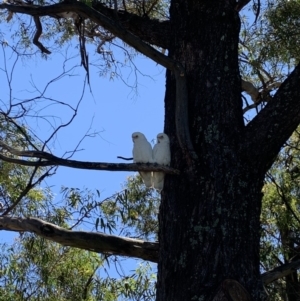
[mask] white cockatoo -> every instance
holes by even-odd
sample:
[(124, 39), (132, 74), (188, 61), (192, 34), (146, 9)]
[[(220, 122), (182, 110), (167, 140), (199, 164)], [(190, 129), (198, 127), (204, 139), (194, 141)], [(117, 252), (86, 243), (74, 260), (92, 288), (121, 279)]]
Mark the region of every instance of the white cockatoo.
[[(154, 163), (155, 163), (168, 166), (169, 165), (171, 160), (170, 145), (169, 137), (164, 133), (161, 133), (157, 135), (157, 142), (154, 147), (153, 150), (153, 157)], [(163, 172), (153, 172), (153, 186), (156, 190), (160, 191), (163, 189), (165, 173)]]
[[(133, 149), (133, 162), (136, 163), (153, 163), (152, 150), (151, 144), (147, 141), (146, 137), (142, 133), (138, 132), (134, 132), (132, 135), (132, 139), (134, 144)], [(141, 171), (139, 172), (147, 188), (151, 188), (152, 186), (152, 172), (143, 172)]]

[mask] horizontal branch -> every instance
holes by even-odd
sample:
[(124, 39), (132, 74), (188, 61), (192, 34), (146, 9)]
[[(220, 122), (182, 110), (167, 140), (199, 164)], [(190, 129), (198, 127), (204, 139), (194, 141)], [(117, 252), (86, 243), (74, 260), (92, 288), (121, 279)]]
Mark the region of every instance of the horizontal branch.
[(91, 162), (78, 161), (74, 160), (64, 159), (59, 158), (48, 160), (43, 160), (31, 161), (13, 158), (5, 156), (0, 153), (0, 159), (7, 162), (21, 165), (26, 166), (36, 167), (57, 166), (63, 166), (73, 168), (91, 170), (121, 171), (162, 171), (168, 174), (179, 175), (179, 170), (166, 166), (156, 164), (144, 163), (134, 163), (130, 164), (120, 163)]
[(156, 164), (144, 163), (135, 163), (131, 164), (117, 163), (89, 162), (78, 161), (74, 160), (65, 159), (57, 157), (49, 153), (42, 151), (20, 151), (11, 147), (0, 141), (0, 148), (5, 149), (12, 154), (21, 157), (25, 157), (36, 158), (36, 161), (31, 161), (9, 157), (0, 153), (0, 159), (7, 162), (27, 166), (39, 167), (52, 166), (63, 166), (72, 168), (83, 169), (96, 170), (119, 171), (162, 171), (169, 174), (179, 174), (179, 171), (170, 167)]
[(278, 267), (277, 267), (270, 271), (263, 273), (261, 276), (263, 283), (266, 285), (276, 280), (284, 277), (300, 269), (300, 260), (296, 260), (296, 261), (290, 263), (284, 264)]
[(130, 238), (114, 236), (115, 235), (107, 235), (103, 233), (99, 233), (79, 231), (71, 231), (47, 222), (37, 218), (24, 218), (0, 217), (0, 230), (4, 230), (22, 232), (27, 232), (34, 233), (44, 238), (58, 243), (62, 245), (93, 251), (99, 253), (132, 257), (154, 262), (158, 262), (158, 243), (152, 242), (147, 242), (140, 240)]
[[(122, 237), (100, 233), (80, 231), (71, 231), (47, 222), (37, 218), (17, 218), (4, 216), (0, 218), (0, 230), (14, 231), (19, 232), (30, 232), (62, 245), (93, 251), (98, 253), (109, 254), (132, 257), (154, 262), (158, 262), (158, 254), (159, 244), (156, 242), (147, 242), (140, 240), (130, 238)], [(279, 266), (261, 275), (261, 279), (265, 285), (288, 275), (300, 268), (300, 260), (299, 260)]]

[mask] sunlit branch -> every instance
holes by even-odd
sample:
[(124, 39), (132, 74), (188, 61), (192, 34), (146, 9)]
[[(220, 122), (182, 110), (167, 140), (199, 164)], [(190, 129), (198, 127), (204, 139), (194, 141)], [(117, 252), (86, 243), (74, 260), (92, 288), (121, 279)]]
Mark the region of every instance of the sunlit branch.
[(157, 262), (158, 258), (158, 243), (152, 242), (147, 242), (135, 239), (111, 235), (107, 235), (103, 233), (76, 231), (71, 231), (47, 222), (37, 218), (15, 218), (3, 216), (4, 217), (0, 217), (0, 230), (4, 230), (22, 232), (27, 232), (34, 233), (49, 240), (56, 242), (62, 245), (93, 251), (99, 253), (132, 257), (138, 258), (149, 261)]
[(242, 88), (242, 90), (246, 92), (251, 98), (254, 103), (255, 103), (259, 102), (260, 94), (257, 88), (250, 82), (243, 80), (241, 80)]

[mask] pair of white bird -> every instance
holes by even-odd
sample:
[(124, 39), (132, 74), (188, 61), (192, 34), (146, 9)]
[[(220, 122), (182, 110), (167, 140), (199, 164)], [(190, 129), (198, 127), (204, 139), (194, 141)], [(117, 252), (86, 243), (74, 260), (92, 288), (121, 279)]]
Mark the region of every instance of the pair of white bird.
[[(132, 135), (132, 139), (134, 144), (133, 151), (133, 163), (156, 163), (162, 165), (169, 165), (171, 160), (170, 147), (169, 137), (165, 134), (161, 133), (157, 135), (157, 142), (152, 149), (151, 145), (143, 134), (139, 132), (134, 132)], [(147, 188), (151, 188), (152, 187), (160, 191), (163, 189), (165, 173), (163, 172), (147, 172), (141, 171), (140, 174)]]

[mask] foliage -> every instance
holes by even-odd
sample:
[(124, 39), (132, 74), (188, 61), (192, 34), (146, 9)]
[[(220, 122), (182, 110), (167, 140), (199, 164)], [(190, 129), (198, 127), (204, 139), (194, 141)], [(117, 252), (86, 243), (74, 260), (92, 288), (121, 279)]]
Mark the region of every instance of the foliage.
[[(262, 270), (267, 271), (281, 264), (290, 262), (299, 258), (300, 232), (300, 216), (299, 212), (300, 204), (300, 189), (299, 180), (300, 172), (299, 168), (300, 160), (300, 133), (298, 129), (285, 144), (276, 161), (268, 173), (266, 178), (266, 182), (263, 190), (264, 194), (261, 220), (263, 229), (261, 241), (261, 256)], [(272, 300), (293, 300), (293, 297), (299, 295), (298, 281), (299, 277), (297, 272), (295, 272), (292, 280), (286, 277), (285, 281), (281, 280), (269, 286)]]
[(116, 195), (115, 199), (110, 199), (103, 203), (103, 212), (108, 216), (113, 216), (118, 220), (120, 220), (122, 227), (121, 234), (147, 239), (147, 240), (155, 238), (157, 239), (158, 225), (157, 219), (160, 197), (158, 193), (152, 190), (146, 189), (145, 185), (143, 185), (141, 177), (139, 175), (136, 177), (128, 177), (124, 190)]
[(287, 63), (291, 62), (296, 63), (300, 61), (299, 51), (300, 49), (299, 37), (300, 37), (299, 29), (300, 23), (300, 0), (282, 0), (277, 3), (275, 7), (271, 7), (266, 13), (266, 18), (268, 18), (270, 26), (266, 34), (267, 42), (263, 50), (262, 57), (271, 57), (269, 56), (278, 57), (282, 61)]
[[(35, 187), (41, 180), (44, 177), (43, 174), (48, 174), (49, 171), (37, 168), (30, 168), (16, 164), (6, 162), (1, 160), (0, 165), (1, 170), (0, 177), (0, 198), (2, 205), (2, 210), (10, 208), (13, 213), (25, 214), (20, 207), (15, 207), (21, 200), (24, 204), (28, 204), (28, 210), (39, 207), (38, 203), (42, 201), (47, 193), (47, 190), (43, 190), (40, 188)], [(5, 115), (0, 113), (0, 140), (11, 147), (23, 149), (31, 149), (34, 145), (34, 139), (30, 135), (25, 127), (19, 124)], [(10, 153), (3, 151), (3, 153), (13, 158), (17, 158), (17, 156), (12, 156)]]
[[(121, 263), (113, 257), (107, 256), (100, 256), (95, 253), (62, 246), (31, 234), (21, 234), (12, 245), (3, 245), (0, 254), (0, 300), (64, 300), (101, 300), (105, 301), (128, 300), (154, 300), (155, 275), (150, 264), (141, 264), (130, 275), (122, 273), (115, 277), (111, 277), (112, 264), (117, 264), (122, 269)], [(155, 212), (153, 206), (149, 208), (146, 201), (151, 201), (149, 192), (143, 188), (141, 179), (131, 179), (125, 190), (104, 201), (99, 201), (100, 191), (93, 192), (87, 189), (80, 190), (75, 188), (62, 188), (62, 200), (54, 205), (51, 191), (37, 186), (44, 169), (38, 170), (33, 168), (1, 161), (0, 185), (1, 193), (2, 211), (7, 210), (19, 216), (36, 216), (60, 226), (71, 229), (81, 226), (91, 228), (91, 219), (95, 221), (94, 228), (111, 233), (115, 232), (118, 219), (122, 216), (120, 220), (126, 234), (131, 234), (124, 227), (136, 228), (139, 235), (146, 236), (152, 234), (154, 230), (140, 219), (133, 218), (132, 212), (139, 212), (148, 220), (154, 218)], [(24, 126), (20, 125), (3, 114), (0, 114), (1, 140), (11, 147), (18, 149), (35, 149), (39, 144), (33, 145), (34, 139)], [(36, 181), (25, 195), (27, 184)], [(112, 204), (118, 206), (112, 211)], [(12, 157), (17, 158), (9, 153), (7, 154)], [(127, 189), (133, 189), (127, 193)], [(12, 206), (21, 204), (23, 206)], [(100, 218), (101, 222), (97, 225)]]
[(105, 301), (128, 300), (153, 300), (153, 292), (155, 281), (155, 276), (150, 274), (151, 268), (149, 264), (141, 265), (129, 276), (118, 279), (111, 277), (107, 271), (103, 266), (107, 259), (105, 256), (100, 256), (94, 253), (71, 248), (63, 247), (59, 245), (31, 235), (24, 235), (19, 238), (11, 247), (3, 246), (0, 255), (0, 282), (1, 286), (0, 291), (0, 300), (3, 301), (18, 300), (16, 301), (29, 300), (66, 301), (87, 300), (92, 301), (101, 300)]

